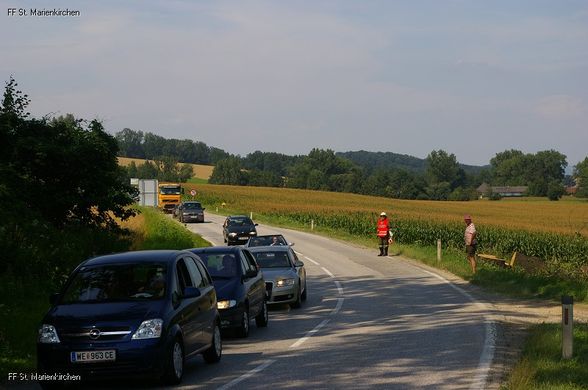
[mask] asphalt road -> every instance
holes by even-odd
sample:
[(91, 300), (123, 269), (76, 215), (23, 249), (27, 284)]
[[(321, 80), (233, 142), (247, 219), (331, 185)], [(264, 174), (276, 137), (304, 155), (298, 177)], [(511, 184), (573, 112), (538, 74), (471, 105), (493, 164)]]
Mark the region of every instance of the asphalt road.
[[(286, 306), (271, 308), (269, 327), (257, 329), (253, 324), (249, 339), (228, 338), (224, 340), (224, 355), (219, 365), (205, 365), (199, 357), (189, 364), (182, 389), (211, 389), (306, 388), (339, 389), (343, 388), (430, 389), (478, 389), (485, 388), (494, 351), (494, 323), (486, 317), (487, 307), (463, 290), (434, 273), (391, 256), (385, 258), (377, 256), (376, 239), (373, 250), (358, 248), (345, 243), (306, 233), (260, 225), (258, 229), (259, 234), (283, 233), (307, 267), (308, 283), (308, 299), (299, 310), (291, 310)], [(205, 223), (187, 225), (189, 229), (200, 234), (215, 245), (223, 245), (221, 224), (224, 218), (207, 213)]]
[[(223, 339), (223, 356), (220, 363), (209, 365), (199, 356), (188, 361), (181, 389), (374, 389), (484, 389), (487, 385), (495, 349), (496, 327), (489, 315), (489, 307), (484, 303), (476, 301), (469, 293), (435, 273), (394, 256), (378, 257), (375, 238), (373, 249), (368, 250), (307, 233), (259, 225), (258, 234), (282, 233), (289, 242), (295, 242), (294, 248), (307, 268), (308, 298), (299, 309), (291, 309), (286, 305), (271, 308), (268, 328), (257, 328), (253, 320), (249, 337), (245, 339), (227, 337)], [(223, 245), (222, 226), (223, 217), (207, 213), (205, 223), (188, 224), (187, 228), (200, 234), (215, 245)], [(107, 388), (158, 388), (157, 383), (124, 381), (108, 384)], [(36, 384), (21, 384), (19, 388), (38, 388)]]

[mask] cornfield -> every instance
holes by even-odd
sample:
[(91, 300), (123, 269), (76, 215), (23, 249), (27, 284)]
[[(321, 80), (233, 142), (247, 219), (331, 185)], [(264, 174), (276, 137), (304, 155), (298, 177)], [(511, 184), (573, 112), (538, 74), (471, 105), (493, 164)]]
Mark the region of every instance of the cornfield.
[(239, 210), (244, 213), (252, 212), (279, 220), (288, 221), (309, 226), (312, 220), (316, 226), (339, 230), (357, 236), (374, 237), (377, 215), (383, 210), (387, 212), (392, 224), (397, 242), (406, 244), (435, 245), (439, 238), (445, 248), (463, 248), (463, 214), (471, 214), (478, 231), (479, 251), (508, 257), (515, 251), (544, 260), (550, 270), (571, 274), (588, 269), (588, 202), (577, 201), (503, 200), (498, 202), (486, 201), (452, 202), (399, 200), (359, 195), (287, 189), (205, 185), (197, 185), (198, 199), (209, 206), (219, 207), (224, 203), (232, 210)]

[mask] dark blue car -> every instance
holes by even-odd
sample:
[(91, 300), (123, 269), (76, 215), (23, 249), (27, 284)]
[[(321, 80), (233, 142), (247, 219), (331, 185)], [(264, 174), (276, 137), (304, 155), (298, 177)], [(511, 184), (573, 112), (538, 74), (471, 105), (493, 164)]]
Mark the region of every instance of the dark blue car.
[(255, 318), (257, 327), (266, 327), (268, 323), (268, 314), (266, 296), (266, 286), (262, 275), (254, 258), (248, 250), (241, 247), (208, 247), (206, 248), (197, 248), (188, 250), (197, 255), (207, 267), (212, 277), (218, 296), (218, 307), (221, 318), (221, 328), (236, 330), (239, 337), (248, 337), (250, 318)]
[(159, 377), (167, 384), (180, 384), (183, 375), (185, 359), (201, 353), (207, 363), (220, 361), (222, 348), (216, 293), (211, 277), (202, 262), (189, 251), (162, 250), (130, 252), (98, 257), (84, 261), (73, 272), (61, 292), (51, 297), (52, 307), (45, 316), (39, 329), (37, 346), (38, 368), (41, 373), (60, 373), (79, 374), (82, 379), (101, 378), (139, 374)]

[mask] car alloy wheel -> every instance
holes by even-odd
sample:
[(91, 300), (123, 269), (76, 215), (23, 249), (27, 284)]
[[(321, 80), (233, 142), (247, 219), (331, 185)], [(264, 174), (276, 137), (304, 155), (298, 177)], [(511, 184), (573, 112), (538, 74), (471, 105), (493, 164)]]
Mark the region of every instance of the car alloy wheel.
[(174, 384), (179, 384), (182, 380), (184, 364), (184, 359), (183, 346), (181, 341), (179, 337), (175, 337), (172, 347), (169, 353), (164, 376), (164, 382), (169, 385)]

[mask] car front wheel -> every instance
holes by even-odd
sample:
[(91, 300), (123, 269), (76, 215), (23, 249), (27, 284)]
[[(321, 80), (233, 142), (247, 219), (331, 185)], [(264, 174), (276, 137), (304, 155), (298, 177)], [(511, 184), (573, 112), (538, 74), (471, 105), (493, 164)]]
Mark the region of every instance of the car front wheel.
[(178, 384), (182, 381), (184, 366), (184, 354), (183, 345), (179, 337), (176, 337), (168, 354), (163, 381), (168, 385), (173, 385)]
[(241, 323), (239, 328), (238, 329), (238, 333), (239, 337), (244, 338), (248, 337), (249, 333), (249, 321), (250, 323), (248, 309), (244, 308), (241, 318)]
[(269, 316), (267, 307), (267, 303), (264, 299), (260, 313), (255, 318), (257, 327), (267, 327), (269, 319)]
[(220, 361), (222, 353), (222, 342), (220, 330), (219, 325), (215, 324), (213, 332), (213, 337), (211, 346), (203, 353), (203, 357), (206, 362), (210, 364), (211, 363), (215, 363)]

